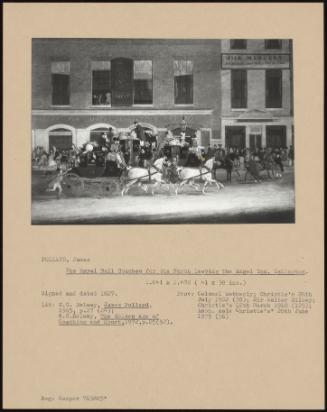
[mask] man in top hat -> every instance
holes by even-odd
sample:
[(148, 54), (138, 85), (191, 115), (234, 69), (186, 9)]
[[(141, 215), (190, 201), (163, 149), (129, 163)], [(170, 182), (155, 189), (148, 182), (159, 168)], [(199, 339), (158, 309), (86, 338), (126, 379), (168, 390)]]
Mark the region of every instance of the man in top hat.
[(166, 171), (166, 175), (170, 183), (176, 184), (179, 180), (180, 179), (178, 171), (179, 171), (178, 162), (178, 161), (177, 157), (173, 156), (171, 162), (168, 163), (168, 166)]
[(151, 164), (151, 161), (153, 154), (151, 145), (149, 141), (146, 141), (143, 147), (141, 148), (139, 157), (140, 159), (140, 165), (141, 167), (150, 168)]
[(141, 124), (137, 121), (134, 122), (135, 127), (136, 137), (140, 140), (144, 142), (146, 139), (144, 129)]
[(124, 156), (122, 152), (121, 151), (120, 143), (118, 138), (114, 138), (110, 148), (110, 151), (107, 156), (107, 160), (114, 161), (115, 161), (118, 167), (118, 168), (122, 168), (126, 167), (126, 164)]
[(102, 133), (100, 141), (100, 145), (101, 147), (105, 147), (105, 146), (109, 145), (109, 141), (107, 132), (103, 132), (105, 133)]

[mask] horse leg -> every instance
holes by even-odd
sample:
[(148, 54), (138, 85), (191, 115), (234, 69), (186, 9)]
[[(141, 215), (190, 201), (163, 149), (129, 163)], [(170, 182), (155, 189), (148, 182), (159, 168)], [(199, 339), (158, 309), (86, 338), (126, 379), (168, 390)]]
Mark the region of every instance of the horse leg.
[(137, 185), (139, 187), (146, 193), (147, 193), (148, 189), (147, 185), (142, 184), (142, 183), (140, 180)]
[(179, 184), (178, 190), (180, 190), (182, 186), (183, 186), (188, 182), (185, 180), (183, 181)]
[(198, 185), (197, 186), (193, 180), (190, 180), (189, 185), (194, 188), (195, 188), (196, 191), (199, 191), (200, 189)]
[(204, 194), (205, 189), (208, 185), (209, 186), (213, 184), (217, 186), (219, 191), (220, 188), (216, 180), (215, 180), (211, 177), (210, 176), (205, 179), (204, 180), (204, 185), (202, 189), (202, 193)]
[(203, 186), (202, 191), (203, 196), (205, 194), (205, 190), (206, 186), (211, 182), (208, 180), (206, 180)]
[(125, 193), (126, 195), (131, 185), (128, 183), (125, 185), (123, 185), (121, 192), (121, 196), (124, 196)]
[(123, 188), (122, 194), (123, 196), (125, 192), (126, 195), (127, 193), (132, 186), (136, 183), (136, 180), (132, 180), (134, 181), (128, 182), (125, 186), (125, 188)]
[(237, 175), (239, 181), (241, 178), (241, 176), (237, 168), (235, 171), (235, 172)]
[(215, 183), (216, 187), (217, 187), (218, 191), (222, 188), (224, 187), (220, 182), (216, 181), (212, 182)]
[(195, 188), (196, 192), (197, 191), (201, 190), (200, 185), (195, 183), (194, 179), (190, 179), (189, 184), (191, 187)]
[(154, 195), (154, 188), (155, 188), (159, 185), (159, 181), (156, 181), (152, 186), (151, 190), (151, 194)]
[(63, 189), (62, 188), (61, 184), (59, 182), (57, 187), (58, 189), (57, 196), (58, 200), (62, 194)]

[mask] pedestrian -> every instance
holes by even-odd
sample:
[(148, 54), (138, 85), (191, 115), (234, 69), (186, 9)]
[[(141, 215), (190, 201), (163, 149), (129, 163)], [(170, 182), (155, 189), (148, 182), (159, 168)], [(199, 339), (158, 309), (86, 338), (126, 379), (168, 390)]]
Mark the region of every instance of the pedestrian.
[(48, 156), (46, 151), (44, 150), (43, 150), (39, 160), (39, 166), (47, 166), (48, 164)]
[(289, 166), (293, 166), (294, 164), (294, 149), (292, 144), (289, 148), (288, 155), (288, 162)]
[(232, 156), (233, 154), (229, 149), (226, 155), (225, 154), (224, 165), (227, 174), (226, 179), (226, 181), (230, 181), (231, 183), (232, 177), (232, 172), (234, 165), (233, 156)]
[(63, 181), (64, 177), (63, 169), (61, 166), (58, 171), (58, 173), (56, 177), (53, 181), (53, 187), (51, 188), (49, 188), (46, 190), (50, 192), (58, 190), (57, 195), (57, 197), (58, 199), (61, 195), (63, 190), (61, 185)]
[(258, 163), (255, 159), (255, 155), (251, 153), (250, 157), (249, 161), (248, 161), (246, 166), (247, 172), (249, 172), (252, 176), (254, 179), (256, 183), (261, 183), (260, 172), (259, 173)]
[(274, 154), (274, 160), (275, 162), (279, 167), (282, 173), (284, 172), (284, 166), (283, 166), (281, 154), (279, 149), (275, 149)]

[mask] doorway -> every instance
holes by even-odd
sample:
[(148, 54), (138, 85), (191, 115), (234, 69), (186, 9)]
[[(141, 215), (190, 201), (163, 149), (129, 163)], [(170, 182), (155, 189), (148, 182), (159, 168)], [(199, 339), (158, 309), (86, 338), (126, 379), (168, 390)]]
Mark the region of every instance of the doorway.
[(262, 147), (262, 135), (260, 134), (250, 134), (249, 136), (250, 150), (252, 151), (263, 148)]
[(72, 144), (72, 133), (71, 131), (66, 129), (61, 128), (59, 129), (51, 130), (49, 133), (49, 150), (50, 150), (54, 147), (56, 147), (56, 149), (63, 150), (68, 150), (71, 148)]
[(267, 126), (266, 128), (267, 142), (267, 147), (275, 148), (286, 147), (286, 126)]
[(245, 148), (245, 141), (246, 131), (245, 126), (226, 126), (225, 130), (226, 134), (226, 147), (235, 147), (239, 149), (241, 149)]

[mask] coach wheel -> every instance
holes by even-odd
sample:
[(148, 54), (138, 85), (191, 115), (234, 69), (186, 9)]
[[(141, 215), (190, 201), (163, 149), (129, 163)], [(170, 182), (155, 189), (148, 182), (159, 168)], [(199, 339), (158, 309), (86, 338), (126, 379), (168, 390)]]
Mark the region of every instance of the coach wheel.
[(77, 175), (72, 173), (68, 173), (65, 177), (62, 185), (64, 193), (73, 196), (78, 196), (82, 194), (84, 190), (84, 184), (80, 177)]
[(111, 180), (104, 182), (102, 185), (102, 195), (105, 196), (111, 196), (117, 193), (118, 193), (120, 186), (119, 188), (119, 183), (115, 180)]

